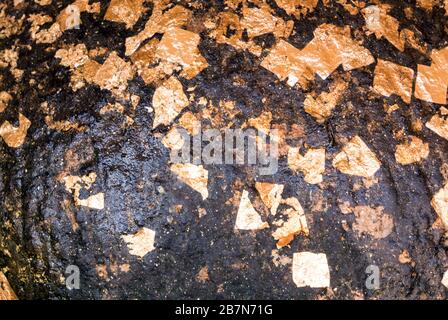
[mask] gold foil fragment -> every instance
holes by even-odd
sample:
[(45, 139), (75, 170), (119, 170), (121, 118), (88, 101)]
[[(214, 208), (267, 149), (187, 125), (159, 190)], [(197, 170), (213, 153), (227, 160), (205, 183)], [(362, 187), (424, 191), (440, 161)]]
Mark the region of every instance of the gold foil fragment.
[(104, 17), (105, 20), (107, 20), (120, 23), (124, 23), (128, 29), (132, 28), (139, 19), (141, 15), (145, 12), (145, 8), (143, 4), (146, 0), (111, 0), (111, 1)]
[(250, 200), (248, 191), (244, 190), (241, 197), (236, 220), (235, 225), (235, 229), (244, 230), (259, 230), (267, 228), (269, 226), (267, 222), (263, 222), (260, 215), (254, 208)]
[(443, 138), (447, 140), (448, 140), (448, 117), (444, 116), (434, 115), (430, 120), (430, 121), (426, 123), (426, 127), (428, 128)]
[(374, 72), (374, 90), (380, 94), (388, 97), (395, 94), (401, 97), (403, 101), (409, 104), (411, 102), (414, 71), (412, 69), (384, 60), (379, 59)]
[(375, 155), (362, 140), (359, 136), (355, 136), (352, 140), (345, 145), (340, 153), (336, 155), (333, 161), (333, 166), (343, 173), (350, 175), (360, 176), (366, 178), (373, 177), (380, 168), (381, 164)]
[(208, 171), (201, 165), (197, 166), (189, 163), (183, 164), (177, 163), (178, 164), (173, 164), (170, 168), (173, 173), (182, 181), (190, 187), (201, 194), (203, 200), (207, 199), (209, 194), (208, 193), (207, 184), (208, 186)]
[(293, 267), (292, 265), (293, 281), (297, 287), (301, 287), (322, 288), (330, 287), (330, 273), (328, 265), (327, 256), (323, 253), (302, 252), (298, 253), (294, 253), (293, 256)]
[(301, 155), (299, 148), (290, 148), (288, 152), (288, 165), (292, 170), (296, 171), (300, 171), (305, 175), (304, 180), (308, 183), (313, 184), (317, 184), (323, 182), (323, 177), (322, 175), (325, 171), (325, 148), (309, 149), (304, 156)]
[(409, 142), (402, 144), (398, 145), (396, 149), (395, 156), (397, 162), (403, 165), (407, 165), (420, 162), (428, 157), (429, 153), (429, 144), (424, 142), (417, 137), (411, 136)]
[(281, 203), (283, 190), (285, 185), (262, 182), (256, 182), (255, 186), (263, 202), (270, 211), (271, 215), (276, 215), (278, 207)]
[(137, 233), (130, 235), (122, 235), (121, 237), (123, 241), (127, 244), (130, 254), (143, 258), (147, 254), (155, 249), (154, 242), (155, 244), (155, 231), (147, 228), (143, 227)]
[(353, 212), (356, 219), (353, 225), (353, 230), (360, 234), (367, 234), (371, 236), (376, 239), (380, 239), (385, 238), (392, 233), (394, 225), (393, 219), (390, 215), (383, 213), (384, 209), (383, 207), (371, 208), (367, 206), (358, 206), (353, 208)]
[(30, 121), (23, 115), (19, 112), (19, 126), (15, 127), (8, 121), (4, 121), (0, 128), (0, 135), (8, 146), (11, 148), (19, 148), (25, 141), (26, 136), (28, 130), (31, 125), (31, 121)]
[(444, 184), (446, 185), (436, 193), (432, 199), (431, 204), (438, 216), (441, 220), (446, 230), (448, 230), (448, 184)]

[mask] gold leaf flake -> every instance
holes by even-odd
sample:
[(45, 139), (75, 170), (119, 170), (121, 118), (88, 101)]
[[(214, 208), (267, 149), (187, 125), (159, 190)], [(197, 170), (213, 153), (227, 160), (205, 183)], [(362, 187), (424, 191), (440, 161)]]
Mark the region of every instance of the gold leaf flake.
[(277, 267), (280, 266), (284, 266), (292, 263), (292, 259), (289, 257), (285, 255), (280, 255), (278, 251), (278, 250), (275, 249), (271, 251), (272, 260), (273, 264)]
[(109, 90), (116, 95), (121, 96), (127, 88), (128, 84), (128, 81), (132, 79), (134, 75), (134, 71), (131, 64), (127, 62), (120, 58), (116, 52), (112, 52), (104, 63), (100, 67), (93, 78), (93, 82), (98, 85), (103, 89)]
[(288, 15), (292, 15), (296, 16), (297, 19), (300, 19), (300, 17), (312, 12), (313, 12), (316, 7), (318, 3), (318, 0), (275, 0), (276, 4), (281, 8), (285, 10)]
[(236, 220), (235, 225), (235, 229), (244, 230), (260, 230), (268, 227), (268, 223), (262, 221), (260, 214), (255, 210), (250, 200), (248, 191), (244, 190), (241, 197)]
[(208, 66), (206, 59), (201, 54), (198, 48), (200, 40), (200, 36), (193, 32), (174, 27), (166, 31), (162, 39), (157, 47), (156, 55), (161, 61), (180, 65), (183, 69), (180, 75), (185, 78), (190, 79), (196, 76), (200, 72)]
[(311, 252), (301, 252), (299, 253), (294, 253), (293, 258), (293, 265), (292, 269), (293, 277), (293, 281), (297, 287), (304, 287), (308, 286), (312, 288), (324, 288), (330, 286), (330, 275), (327, 258), (325, 254), (323, 253), (316, 254)]
[(272, 15), (270, 12), (269, 6), (264, 6), (261, 8), (255, 8), (244, 7), (242, 10), (243, 18), (241, 21), (241, 28), (247, 30), (248, 37), (252, 38), (269, 33), (273, 32), (275, 37), (283, 37), (288, 38), (292, 31), (293, 25), (293, 21), (289, 21), (287, 24), (283, 19)]
[(411, 102), (413, 78), (415, 72), (411, 69), (385, 60), (378, 59), (378, 62), (374, 72), (374, 90), (380, 94), (388, 97), (393, 94), (400, 96), (404, 102), (409, 103)]
[(389, 114), (390, 114), (395, 111), (399, 109), (400, 107), (396, 104), (390, 105), (386, 103), (384, 105), (384, 110)]
[(423, 141), (417, 137), (412, 136), (410, 137), (411, 141), (410, 142), (398, 145), (396, 149), (395, 156), (397, 162), (403, 165), (408, 165), (414, 163), (420, 162), (422, 160), (427, 158), (429, 154), (429, 143), (423, 143)]
[(301, 171), (305, 176), (305, 182), (312, 184), (317, 184), (322, 182), (323, 180), (322, 174), (325, 172), (325, 148), (311, 149), (307, 150), (306, 154), (303, 157), (300, 153), (299, 148), (290, 148), (288, 152), (288, 165), (292, 170), (297, 171)]
[(128, 247), (130, 254), (142, 258), (148, 253), (154, 250), (155, 248), (154, 244), (155, 240), (155, 231), (144, 227), (136, 233), (132, 235), (122, 235), (121, 237)]
[(162, 142), (162, 144), (167, 148), (171, 150), (180, 150), (184, 144), (184, 142), (185, 142), (183, 137), (179, 132), (176, 127), (174, 127), (170, 129), (170, 131), (163, 137)]
[[(444, 274), (441, 282), (447, 289), (448, 287), (448, 269)], [(447, 7), (447, 12), (448, 10), (448, 5)]]
[(202, 165), (197, 166), (192, 164), (187, 163), (185, 164), (174, 164), (170, 166), (171, 171), (177, 175), (183, 182), (201, 194), (203, 200), (208, 199), (208, 192), (207, 188), (208, 180), (208, 170), (204, 169)]
[(209, 280), (209, 273), (208, 268), (206, 265), (205, 267), (201, 268), (196, 277), (196, 280), (200, 282), (204, 283)]
[(368, 50), (356, 43), (351, 37), (349, 27), (339, 27), (329, 24), (323, 24), (314, 31), (314, 39), (310, 42), (301, 51), (285, 41), (280, 40), (260, 65), (277, 75), (280, 80), (288, 79), (288, 84), (293, 87), (297, 82), (302, 86), (306, 86), (309, 81), (314, 80), (315, 74), (317, 74), (323, 79), (325, 79), (342, 64), (345, 71), (347, 71), (374, 63), (374, 59)]
[(6, 91), (2, 91), (1, 93), (0, 91), (0, 113), (5, 111), (7, 107), (8, 106), (10, 101), (12, 100), (12, 96), (7, 92)]
[(380, 239), (385, 238), (390, 235), (393, 230), (394, 224), (392, 217), (390, 215), (383, 213), (384, 207), (371, 208), (367, 206), (358, 206), (353, 208), (353, 212), (355, 215), (356, 220), (353, 226), (353, 230), (360, 234), (364, 233), (370, 235), (376, 239)]
[(309, 232), (305, 214), (301, 205), (299, 201), (295, 198), (289, 198), (281, 202), (292, 207), (286, 209), (283, 213), (287, 220), (280, 219), (275, 221), (273, 223), (279, 227), (272, 233), (273, 238), (278, 241), (276, 245), (279, 249), (290, 244), (294, 239), (295, 235), (302, 233), (307, 236)]
[(145, 40), (150, 38), (157, 33), (165, 33), (169, 29), (175, 27), (184, 27), (190, 19), (192, 15), (191, 11), (179, 5), (177, 5), (163, 13), (163, 11), (167, 5), (166, 1), (159, 1), (155, 3), (152, 15), (145, 25), (145, 28), (137, 35), (126, 39), (126, 55), (129, 56), (135, 52)]
[(336, 155), (333, 161), (333, 166), (345, 174), (360, 176), (366, 178), (372, 177), (380, 168), (381, 164), (375, 155), (362, 140), (359, 136), (355, 136), (352, 140), (345, 145), (340, 153)]
[(25, 141), (26, 136), (28, 130), (31, 125), (31, 123), (25, 116), (20, 113), (19, 116), (19, 126), (15, 127), (8, 121), (4, 121), (0, 128), (0, 135), (8, 146), (12, 148), (19, 148)]
[(431, 202), (431, 204), (441, 220), (446, 230), (447, 229), (448, 231), (448, 184), (447, 184), (435, 194)]
[(419, 99), (434, 103), (442, 104), (446, 104), (447, 100), (448, 80), (448, 46), (440, 50), (433, 50), (431, 55), (432, 61), (431, 66), (422, 65), (418, 65), (418, 69), (416, 81), (415, 93), (415, 97)]
[(192, 136), (199, 134), (201, 129), (201, 123), (195, 115), (191, 112), (185, 112), (181, 117), (178, 122), (180, 126), (187, 130), (188, 133)]
[(315, 118), (318, 123), (323, 123), (327, 118), (331, 116), (332, 111), (336, 106), (348, 86), (348, 83), (341, 79), (337, 79), (330, 87), (329, 92), (322, 93), (316, 98), (309, 94), (306, 98), (304, 102), (304, 110), (308, 113)]
[(256, 118), (252, 118), (247, 121), (248, 122), (241, 127), (244, 128), (248, 126), (253, 127), (259, 131), (263, 132), (264, 134), (269, 135), (271, 125), (272, 117), (272, 113), (269, 111), (264, 111), (266, 112), (262, 112), (260, 116)]
[(129, 29), (133, 27), (145, 10), (143, 4), (146, 0), (112, 0), (103, 19), (107, 20), (121, 23), (125, 23), (127, 29)]
[(432, 10), (434, 6), (436, 6), (438, 1), (434, 0), (417, 0), (417, 6), (418, 6), (428, 11), (430, 11)]
[(182, 83), (181, 85), (180, 81), (173, 76), (166, 81), (159, 87), (155, 90), (152, 102), (155, 113), (155, 118), (153, 124), (153, 128), (155, 128), (162, 124), (165, 125), (169, 125), (177, 116), (183, 109), (189, 105), (189, 101), (183, 90)]
[(448, 118), (445, 118), (440, 116), (436, 114), (431, 118), (429, 122), (426, 123), (426, 127), (428, 128), (443, 138), (448, 140)]
[(77, 202), (76, 200), (76, 205), (83, 206), (93, 209), (97, 210), (101, 210), (104, 209), (104, 193), (100, 193), (90, 196), (86, 199), (79, 199), (79, 197)]
[(407, 250), (403, 250), (401, 254), (399, 255), (398, 259), (401, 264), (405, 264), (413, 262), (410, 256), (408, 251)]
[(0, 270), (0, 301), (13, 300), (18, 300), (18, 299), (14, 291), (10, 285), (5, 275)]
[(284, 185), (270, 183), (264, 182), (256, 182), (255, 186), (260, 195), (261, 198), (266, 207), (270, 209), (271, 214), (274, 215), (277, 213), (277, 209), (281, 202)]
[(61, 59), (60, 64), (64, 66), (69, 67), (72, 69), (75, 69), (85, 64), (89, 59), (87, 47), (83, 44), (76, 45), (72, 45), (65, 48), (59, 49), (55, 54), (55, 58)]
[(11, 16), (6, 13), (7, 5), (6, 3), (2, 3), (1, 5), (0, 3), (0, 39), (5, 39), (17, 34), (21, 32), (25, 18), (24, 14), (20, 19), (17, 19), (13, 16)]

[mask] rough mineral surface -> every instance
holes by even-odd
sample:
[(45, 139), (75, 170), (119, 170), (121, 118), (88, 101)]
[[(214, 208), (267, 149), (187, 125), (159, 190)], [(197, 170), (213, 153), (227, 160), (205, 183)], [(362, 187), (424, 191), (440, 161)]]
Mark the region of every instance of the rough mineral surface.
[[(0, 3), (0, 299), (304, 299), (448, 299), (448, 111), (447, 106), (448, 0), (395, 1), (391, 0), (227, 0), (223, 1), (187, 0), (5, 0)], [(258, 133), (256, 144), (274, 152), (270, 174), (261, 174), (262, 163), (228, 163), (219, 152), (229, 128)], [(64, 284), (68, 265), (80, 268), (80, 290), (68, 290)], [(380, 267), (380, 289), (366, 288), (366, 268), (373, 265)], [(171, 156), (185, 146), (190, 137), (190, 148), (181, 162)], [(214, 162), (205, 161), (213, 154)], [(215, 139), (206, 139), (213, 132)]]

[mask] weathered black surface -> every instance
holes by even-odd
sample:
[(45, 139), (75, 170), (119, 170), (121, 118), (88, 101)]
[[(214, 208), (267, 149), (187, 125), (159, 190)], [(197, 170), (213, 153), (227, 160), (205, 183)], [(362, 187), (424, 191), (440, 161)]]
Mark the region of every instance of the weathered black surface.
[[(203, 203), (199, 194), (177, 180), (168, 170), (169, 153), (154, 135), (151, 114), (144, 108), (150, 106), (154, 90), (137, 77), (128, 89), (142, 98), (134, 116), (135, 125), (122, 130), (120, 117), (100, 117), (98, 111), (105, 101), (113, 101), (112, 95), (90, 84), (76, 93), (69, 88), (70, 72), (54, 58), (54, 51), (64, 43), (84, 43), (90, 48), (105, 46), (124, 57), (124, 39), (144, 27), (148, 12), (130, 32), (121, 26), (84, 14), (81, 30), (67, 31), (48, 53), (45, 46), (33, 44), (26, 29), (19, 37), (0, 42), (0, 49), (8, 48), (15, 41), (32, 46), (22, 48), (18, 68), (26, 70), (22, 80), (17, 84), (6, 69), (0, 71), (3, 77), (2, 90), (15, 91), (15, 99), (0, 119), (15, 122), (19, 111), (32, 121), (25, 145), (15, 151), (0, 142), (0, 268), (8, 267), (6, 274), (20, 299), (49, 298), (127, 298), (156, 299), (176, 298), (313, 299), (326, 290), (297, 288), (292, 281), (290, 266), (274, 267), (270, 251), (276, 247), (269, 230), (252, 233), (234, 231), (236, 208), (224, 203), (232, 197), (234, 182), (240, 180), (253, 198), (259, 197), (254, 189), (255, 173), (245, 167), (209, 166), (209, 198)], [(441, 277), (448, 266), (446, 237), (430, 228), (437, 217), (430, 204), (431, 196), (442, 187), (444, 181), (440, 168), (448, 162), (448, 142), (425, 128), (420, 132), (414, 132), (410, 124), (416, 117), (426, 122), (440, 106), (415, 100), (408, 106), (398, 98), (369, 98), (368, 93), (372, 86), (374, 65), (353, 71), (350, 88), (326, 125), (319, 125), (303, 111), (304, 91), (289, 87), (259, 65), (261, 60), (246, 52), (239, 52), (229, 46), (220, 45), (203, 35), (200, 50), (211, 65), (192, 81), (182, 80), (184, 87), (196, 86), (196, 97), (203, 95), (213, 100), (232, 99), (241, 111), (237, 123), (258, 115), (264, 109), (272, 111), (275, 123), (302, 124), (307, 132), (301, 142), (313, 146), (325, 146), (327, 151), (326, 190), (305, 183), (301, 175), (292, 173), (282, 157), (278, 174), (264, 179), (287, 185), (285, 195), (297, 196), (310, 218), (310, 238), (298, 237), (281, 253), (289, 256), (298, 251), (326, 252), (329, 262), (334, 298), (350, 299), (359, 291), (367, 298), (446, 298), (446, 290), (441, 284)], [(73, 199), (56, 177), (64, 168), (64, 155), (71, 148), (82, 158), (72, 174), (82, 175), (94, 171), (99, 176), (92, 190), (106, 193), (106, 209), (98, 212), (69, 204), (81, 228), (74, 233), (61, 202)], [(360, 135), (383, 163), (378, 173), (379, 183), (355, 192), (352, 187), (362, 179), (342, 174), (331, 166), (331, 160), (341, 147), (341, 138)], [(379, 241), (343, 230), (341, 220), (352, 222), (353, 216), (343, 215), (338, 208), (338, 200), (348, 201), (353, 205), (383, 206), (395, 219), (394, 233)], [(287, 41), (300, 48), (310, 41), (315, 27), (325, 22), (359, 28), (364, 24), (361, 16), (351, 17), (340, 5), (329, 8), (321, 7), (312, 14), (295, 22), (295, 33)], [(415, 8), (415, 20), (408, 21), (400, 9), (413, 1), (388, 1), (396, 7), (392, 13), (404, 26), (413, 25), (423, 33), (425, 41), (434, 49), (447, 46), (446, 18), (442, 9), (436, 8), (431, 15)], [(400, 129), (424, 139), (431, 147), (430, 157), (422, 164), (403, 167), (396, 163), (394, 156), (396, 141), (392, 133)], [(374, 55), (416, 69), (417, 63), (427, 63), (428, 59), (411, 48), (400, 54), (388, 41), (365, 36), (364, 44)], [(156, 230), (156, 249), (141, 260), (130, 255), (120, 235), (133, 233), (143, 226)], [(45, 100), (57, 106), (56, 119), (76, 120), (90, 129), (84, 133), (61, 133), (48, 129), (39, 106)], [(95, 266), (104, 263), (109, 266), (113, 261), (130, 263), (131, 270), (104, 281), (98, 277)], [(81, 270), (81, 290), (68, 291), (60, 279), (67, 265), (78, 265)], [(379, 265), (382, 273), (381, 290), (371, 292), (364, 287), (365, 269), (370, 264)], [(416, 266), (399, 263), (397, 257), (404, 249), (408, 250)], [(196, 281), (197, 272), (205, 265), (209, 268), (210, 280), (203, 283)], [(399, 104), (401, 108), (390, 116), (384, 112), (383, 105), (385, 100)], [(320, 196), (329, 208), (324, 212), (311, 212), (312, 207)], [(52, 6), (45, 12), (55, 17), (69, 1)], [(341, 69), (325, 81), (316, 80), (315, 89), (324, 90)], [(31, 3), (25, 9), (28, 13), (42, 11), (41, 7)], [(170, 207), (176, 204), (183, 204), (182, 213), (170, 212)], [(208, 7), (224, 8), (218, 1), (205, 1)], [(232, 84), (235, 77), (243, 78), (245, 85), (237, 87)], [(207, 209), (207, 215), (199, 219), (198, 207)], [(272, 46), (272, 40), (267, 35), (259, 42)], [(40, 87), (28, 85), (31, 78), (38, 80)], [(243, 270), (231, 267), (236, 263), (245, 264)], [(163, 186), (166, 193), (159, 193), (158, 186)], [(193, 103), (188, 110), (200, 108)], [(280, 9), (278, 15), (287, 17)], [(108, 4), (104, 0), (103, 13)]]

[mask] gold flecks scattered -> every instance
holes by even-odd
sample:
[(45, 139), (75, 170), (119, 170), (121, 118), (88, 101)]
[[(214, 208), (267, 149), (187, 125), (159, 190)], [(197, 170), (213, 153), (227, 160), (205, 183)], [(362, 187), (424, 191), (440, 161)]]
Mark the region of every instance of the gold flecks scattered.
[(147, 254), (155, 249), (154, 243), (155, 241), (155, 231), (147, 228), (143, 227), (136, 233), (132, 235), (122, 235), (121, 237), (128, 247), (130, 254), (143, 258)]
[(322, 175), (325, 171), (325, 148), (309, 149), (304, 156), (301, 155), (299, 148), (290, 148), (288, 152), (288, 165), (292, 170), (296, 171), (300, 171), (305, 175), (304, 180), (308, 183), (313, 184), (317, 184), (323, 182), (323, 177)]
[(178, 178), (193, 189), (201, 194), (203, 200), (208, 199), (208, 171), (201, 165), (195, 165), (187, 163), (185, 164), (180, 164), (173, 164), (170, 168), (172, 172), (178, 176)]
[(411, 136), (409, 142), (402, 144), (398, 145), (396, 149), (395, 156), (397, 162), (403, 165), (408, 165), (413, 163), (417, 163), (427, 158), (429, 154), (429, 144), (424, 142), (417, 137)]
[(312, 94), (308, 94), (304, 102), (304, 110), (309, 114), (315, 118), (318, 123), (323, 123), (329, 117), (343, 95), (349, 84), (343, 80), (339, 78), (334, 82), (330, 86), (329, 92), (324, 92), (320, 94), (317, 98)]
[(448, 46), (440, 50), (433, 50), (431, 55), (432, 61), (431, 66), (422, 65), (418, 65), (418, 69), (416, 81), (415, 93), (415, 97), (419, 99), (434, 103), (443, 104), (447, 104), (448, 76)]
[(313, 12), (316, 7), (318, 3), (318, 0), (275, 0), (276, 4), (281, 8), (286, 11), (287, 15), (293, 15), (298, 19), (299, 19), (309, 13)]
[(14, 291), (10, 285), (5, 275), (0, 270), (0, 301), (13, 300), (18, 300), (18, 299)]
[(365, 7), (365, 3), (359, 1), (353, 0), (336, 0), (336, 2), (344, 7), (344, 9), (352, 15), (356, 15), (359, 13), (360, 9)]
[(407, 264), (412, 262), (412, 260), (408, 251), (407, 250), (403, 250), (401, 254), (399, 255), (398, 259), (401, 264)]
[(282, 201), (282, 205), (283, 203), (291, 207), (286, 209), (282, 213), (286, 220), (285, 221), (281, 218), (272, 223), (278, 227), (272, 234), (273, 238), (278, 241), (276, 245), (278, 249), (288, 245), (293, 241), (295, 236), (302, 233), (307, 236), (309, 235), (309, 231), (304, 211), (299, 201), (295, 198), (289, 198)]
[(128, 29), (132, 28), (139, 19), (141, 15), (145, 12), (145, 8), (143, 4), (146, 0), (112, 0), (110, 3), (105, 15), (103, 19), (107, 20), (125, 24)]
[(431, 202), (431, 204), (441, 220), (446, 230), (447, 229), (448, 231), (448, 184), (447, 184), (435, 194)]
[(153, 107), (155, 112), (155, 116), (153, 124), (153, 128), (155, 128), (162, 124), (163, 125), (169, 125), (177, 116), (183, 109), (189, 105), (189, 101), (183, 90), (182, 85), (178, 79), (172, 76), (159, 87), (155, 90), (152, 101)]
[(239, 114), (240, 110), (235, 107), (235, 102), (230, 100), (221, 100), (217, 107), (211, 100), (207, 107), (201, 110), (201, 114), (202, 118), (210, 121), (213, 128), (221, 129), (224, 128), (230, 128), (234, 124), (235, 116)]
[(41, 6), (46, 6), (51, 4), (52, 2), (52, 0), (35, 0), (33, 1)]
[(351, 38), (350, 27), (339, 27), (329, 24), (323, 24), (314, 31), (314, 39), (301, 50), (294, 47), (285, 41), (280, 40), (260, 65), (277, 75), (280, 80), (288, 79), (288, 84), (293, 87), (297, 83), (304, 87), (314, 79), (316, 73), (323, 79), (325, 79), (342, 64), (345, 71), (347, 71), (365, 66), (374, 62), (374, 59), (368, 50), (361, 46)]
[(145, 40), (150, 38), (157, 33), (165, 33), (169, 29), (175, 27), (184, 27), (190, 19), (192, 15), (191, 11), (179, 5), (176, 6), (164, 12), (163, 12), (169, 3), (168, 1), (157, 1), (154, 5), (153, 12), (150, 18), (145, 25), (145, 28), (138, 34), (126, 39), (126, 55), (129, 56), (135, 52)]
[(10, 16), (6, 13), (7, 5), (6, 3), (2, 3), (1, 5), (0, 3), (0, 39), (5, 39), (17, 34), (21, 32), (25, 18), (24, 14), (20, 19), (16, 19), (14, 16)]
[(271, 215), (276, 215), (278, 206), (280, 205), (282, 198), (282, 194), (284, 189), (284, 185), (270, 183), (264, 182), (256, 182), (255, 186), (260, 195), (263, 202), (270, 211)]
[(0, 113), (5, 111), (9, 104), (12, 99), (12, 97), (8, 92), (4, 91), (3, 91), (1, 92), (0, 93)]
[(201, 268), (196, 277), (196, 281), (204, 283), (209, 280), (209, 271), (207, 266), (206, 266), (202, 268)]
[(376, 208), (372, 208), (367, 206), (357, 206), (352, 209), (356, 219), (353, 225), (353, 230), (359, 234), (367, 234), (371, 236), (376, 239), (380, 239), (385, 238), (392, 233), (394, 225), (393, 218), (389, 215), (384, 213), (384, 208), (380, 206)]
[(110, 104), (107, 104), (100, 109), (100, 115), (104, 115), (108, 113), (112, 113), (114, 112), (119, 113), (123, 113), (125, 110), (124, 106), (119, 103), (113, 103), (115, 104), (108, 103)]
[(11, 148), (19, 148), (25, 141), (26, 136), (28, 130), (31, 125), (31, 121), (28, 120), (25, 116), (20, 113), (19, 116), (19, 126), (15, 127), (8, 121), (4, 121), (0, 128), (0, 135), (8, 146)]
[(196, 76), (200, 72), (208, 66), (206, 59), (201, 54), (198, 48), (200, 37), (198, 34), (178, 28), (172, 28), (167, 30), (157, 47), (156, 56), (158, 58), (163, 62), (179, 65), (183, 68), (180, 74), (183, 77), (190, 79)]
[(374, 153), (373, 153), (359, 136), (355, 136), (352, 140), (345, 145), (340, 153), (336, 155), (333, 161), (333, 166), (345, 174), (359, 176), (367, 178), (372, 177), (380, 168), (381, 164)]
[(244, 230), (259, 230), (267, 228), (269, 226), (267, 222), (263, 222), (260, 215), (254, 208), (250, 200), (248, 191), (243, 190), (241, 197), (236, 220), (235, 225), (235, 229)]
[(104, 209), (104, 193), (99, 193), (91, 196), (86, 199), (80, 199), (80, 192), (82, 188), (89, 190), (95, 181), (97, 177), (96, 173), (93, 172), (89, 174), (84, 176), (77, 176), (65, 175), (59, 178), (64, 182), (67, 191), (73, 194), (74, 200), (76, 206), (84, 206), (93, 209), (100, 210)]
[[(43, 25), (54, 20), (51, 16), (42, 14), (31, 14), (27, 20), (32, 23), (31, 24), (30, 30), (31, 38), (37, 42), (35, 43), (50, 43), (55, 41), (51, 41), (49, 40), (54, 40), (50, 37), (48, 37), (48, 30), (40, 30), (42, 25)], [(59, 37), (61, 33), (60, 31), (58, 35), (57, 34), (57, 38)]]
[(388, 97), (393, 94), (400, 96), (404, 102), (409, 103), (411, 102), (413, 78), (414, 72), (412, 69), (387, 61), (379, 59), (374, 72), (374, 90), (380, 94)]
[(448, 117), (444, 116), (440, 116), (436, 114), (430, 120), (430, 121), (426, 123), (426, 127), (445, 139), (448, 140)]
[(271, 251), (272, 261), (273, 263), (276, 267), (289, 265), (290, 264), (292, 263), (292, 259), (289, 257), (285, 255), (280, 255), (277, 249), (275, 249)]
[(293, 267), (292, 265), (293, 281), (297, 287), (326, 288), (330, 286), (330, 273), (328, 265), (327, 256), (323, 253), (301, 252), (299, 253), (294, 253), (293, 258)]

